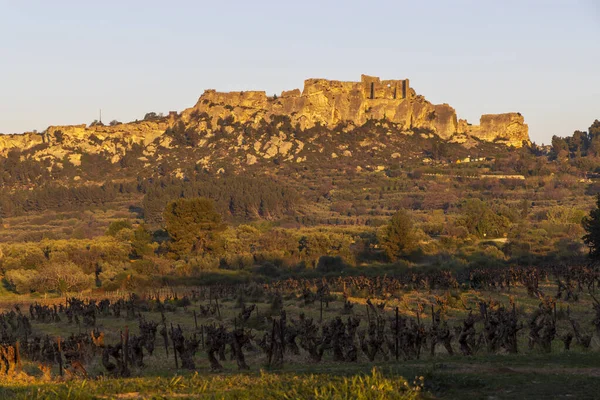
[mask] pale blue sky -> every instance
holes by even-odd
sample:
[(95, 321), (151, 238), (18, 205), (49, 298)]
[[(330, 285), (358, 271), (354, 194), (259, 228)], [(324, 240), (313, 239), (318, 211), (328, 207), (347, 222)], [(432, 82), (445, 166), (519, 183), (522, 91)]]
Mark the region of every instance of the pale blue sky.
[(410, 78), (413, 89), (435, 103), (450, 103), (457, 111), (459, 116), (477, 124), (481, 114), (517, 111), (524, 115), (533, 141), (549, 143), (552, 134), (569, 135), (576, 129), (586, 129), (600, 114), (600, 0), (559, 0), (353, 1), (282, 1), (59, 1), (0, 0), (0, 132), (9, 133), (45, 129), (48, 125), (90, 123), (102, 108), (104, 121), (141, 119), (147, 111), (166, 112), (191, 107), (204, 90), (211, 87), (220, 91), (262, 89), (271, 94), (302, 86), (305, 78), (316, 77), (343, 80), (359, 80), (361, 72), (390, 79)]

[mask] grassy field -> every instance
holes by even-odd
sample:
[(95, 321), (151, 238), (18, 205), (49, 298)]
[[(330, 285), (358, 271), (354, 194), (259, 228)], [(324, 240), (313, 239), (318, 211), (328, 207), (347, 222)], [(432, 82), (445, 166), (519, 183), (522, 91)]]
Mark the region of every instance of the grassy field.
[(257, 370), (242, 374), (238, 373), (212, 374), (206, 371), (170, 373), (166, 375), (148, 376), (125, 379), (113, 379), (75, 380), (67, 382), (48, 382), (20, 380), (4, 381), (0, 390), (0, 398), (39, 399), (162, 398), (257, 399), (414, 399), (418, 398), (469, 399), (597, 399), (600, 388), (600, 371), (597, 354), (577, 352), (550, 355), (534, 354), (511, 356), (505, 355), (466, 357), (439, 357), (434, 360), (425, 360), (400, 363), (380, 363), (375, 367), (363, 363), (351, 364), (322, 363), (318, 365), (298, 364), (277, 371)]

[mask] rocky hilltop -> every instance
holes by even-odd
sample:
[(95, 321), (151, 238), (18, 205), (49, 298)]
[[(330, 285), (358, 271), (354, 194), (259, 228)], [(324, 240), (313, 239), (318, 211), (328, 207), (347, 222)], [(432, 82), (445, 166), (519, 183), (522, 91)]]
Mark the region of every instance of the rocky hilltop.
[(492, 142), (496, 144), (520, 147), (529, 141), (527, 124), (519, 113), (483, 115), (478, 126), (458, 119), (455, 110), (447, 104), (434, 105), (410, 87), (409, 80), (384, 80), (374, 77), (363, 75), (360, 82), (347, 82), (318, 79), (306, 79), (302, 92), (298, 89), (282, 92), (280, 96), (267, 96), (264, 91), (222, 92), (207, 89), (200, 97), (196, 105), (180, 113), (172, 112), (165, 117), (110, 126), (94, 125), (51, 126), (43, 132), (8, 135), (0, 135), (0, 154), (5, 156), (13, 149), (21, 150), (23, 157), (46, 162), (52, 165), (68, 162), (76, 166), (81, 164), (82, 155), (99, 155), (113, 163), (119, 162), (129, 153), (148, 167), (168, 156), (169, 149), (184, 148), (193, 152), (185, 161), (219, 169), (218, 162), (235, 167), (252, 165), (263, 159), (277, 159), (299, 163), (310, 160), (312, 155), (334, 158), (368, 150), (382, 163), (389, 157), (398, 158), (403, 151), (402, 137), (418, 134), (424, 137), (435, 137), (469, 147), (478, 142)]
[[(479, 125), (472, 125), (464, 120), (458, 120), (456, 112), (449, 104), (434, 105), (418, 94), (410, 87), (408, 79), (400, 80), (381, 80), (377, 77), (362, 75), (360, 82), (346, 82), (321, 79), (306, 79), (302, 93), (299, 89), (282, 92), (280, 96), (268, 97), (264, 91), (231, 92), (223, 93), (207, 89), (194, 107), (185, 111), (182, 116), (186, 121), (193, 112), (203, 112), (218, 117), (233, 116), (236, 120), (257, 122), (278, 115), (288, 115), (292, 120), (292, 124), (303, 130), (320, 124), (333, 128), (344, 121), (359, 127), (369, 120), (385, 120), (399, 125), (399, 129), (404, 131), (419, 130), (435, 133), (442, 139), (450, 139), (457, 136), (471, 136), (486, 141), (494, 141), (518, 147), (529, 141), (528, 128), (522, 116), (518, 113), (483, 115)], [(457, 141), (465, 138), (456, 137)]]

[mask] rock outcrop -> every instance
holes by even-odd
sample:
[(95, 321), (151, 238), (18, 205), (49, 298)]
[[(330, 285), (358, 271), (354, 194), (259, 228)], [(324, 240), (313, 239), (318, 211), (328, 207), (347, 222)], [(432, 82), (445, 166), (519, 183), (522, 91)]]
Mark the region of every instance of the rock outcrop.
[(343, 122), (349, 122), (357, 126), (363, 125), (368, 119), (385, 120), (398, 124), (405, 130), (422, 130), (434, 133), (446, 140), (457, 134), (466, 134), (485, 141), (500, 141), (505, 144), (520, 147), (524, 141), (529, 141), (527, 126), (520, 114), (513, 113), (482, 116), (480, 126), (472, 126), (466, 123), (459, 124), (455, 110), (447, 104), (435, 105), (416, 93), (409, 85), (409, 80), (381, 80), (376, 77), (362, 75), (360, 82), (347, 82), (319, 79), (306, 79), (302, 93), (298, 89), (282, 92), (281, 96), (267, 97), (266, 93), (258, 91), (221, 93), (214, 90), (206, 90), (194, 107), (183, 112), (182, 118), (188, 122), (194, 113), (206, 113), (215, 119), (232, 116), (236, 121), (257, 123), (262, 119), (268, 120), (274, 116), (285, 115), (290, 117), (293, 124), (303, 130), (319, 124), (332, 128)]
[(523, 142), (529, 142), (528, 127), (524, 122), (524, 117), (519, 113), (507, 113), (503, 114), (490, 114), (482, 115), (479, 126), (469, 126), (464, 132), (470, 135), (485, 141), (492, 141), (504, 143), (508, 145), (512, 145), (519, 148)]
[[(376, 77), (362, 75), (360, 82), (348, 82), (320, 79), (306, 79), (302, 92), (298, 89), (282, 92), (280, 96), (268, 96), (262, 91), (228, 92), (224, 93), (206, 89), (195, 106), (180, 113), (171, 113), (166, 117), (148, 121), (140, 121), (112, 126), (94, 125), (51, 126), (45, 132), (10, 135), (0, 135), (0, 155), (6, 155), (11, 149), (32, 150), (36, 159), (52, 158), (58, 160), (67, 157), (75, 164), (81, 157), (72, 154), (93, 153), (106, 155), (115, 163), (133, 146), (142, 146), (144, 156), (154, 156), (159, 148), (169, 148), (173, 139), (168, 133), (171, 128), (196, 132), (200, 138), (194, 146), (206, 146), (215, 136), (215, 127), (226, 125), (222, 130), (235, 138), (235, 147), (245, 151), (254, 150), (265, 158), (281, 157), (285, 160), (301, 162), (307, 158), (301, 154), (305, 143), (287, 136), (283, 132), (267, 133), (252, 145), (246, 143), (245, 130), (239, 126), (250, 126), (260, 130), (261, 124), (282, 117), (287, 117), (295, 130), (303, 131), (321, 125), (333, 130), (340, 126), (347, 133), (371, 120), (380, 121), (393, 125), (396, 132), (407, 134), (437, 135), (442, 139), (464, 142), (468, 137), (519, 147), (529, 141), (528, 128), (520, 114), (514, 113), (481, 116), (480, 125), (470, 125), (466, 121), (457, 119), (456, 111), (448, 104), (434, 105), (413, 90), (407, 80), (381, 80)], [(248, 154), (243, 157), (250, 166), (258, 161), (254, 155)], [(211, 151), (216, 151), (216, 143), (208, 144)], [(350, 151), (340, 147), (341, 155)], [(236, 128), (223, 120), (238, 124)]]

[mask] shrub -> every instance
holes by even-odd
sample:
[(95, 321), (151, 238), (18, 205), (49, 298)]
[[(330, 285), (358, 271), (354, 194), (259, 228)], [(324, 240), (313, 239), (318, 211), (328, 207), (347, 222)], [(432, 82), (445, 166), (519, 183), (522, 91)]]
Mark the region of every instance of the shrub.
[(107, 287), (107, 285), (111, 285), (111, 283), (117, 281), (119, 275), (126, 275), (128, 266), (126, 263), (104, 263), (100, 262), (98, 269), (98, 278), (102, 287)]
[(116, 236), (118, 232), (124, 229), (128, 229), (131, 230), (133, 229), (132, 225), (129, 221), (125, 220), (119, 220), (112, 222), (109, 226), (107, 231), (106, 234), (110, 236)]
[(257, 268), (256, 272), (261, 275), (268, 277), (274, 278), (279, 277), (281, 273), (279, 269), (273, 264), (269, 262), (268, 262), (263, 265)]
[(91, 288), (94, 283), (94, 274), (86, 274), (75, 264), (68, 262), (46, 264), (40, 268), (36, 277), (35, 276), (33, 287), (35, 291), (42, 292), (47, 292), (51, 291), (61, 293), (80, 291)]
[(144, 256), (152, 253), (154, 249), (152, 246), (152, 234), (142, 223), (133, 231), (133, 235), (131, 243), (132, 250), (131, 252), (132, 256), (136, 258), (140, 258)]
[(6, 272), (5, 279), (6, 281), (11, 287), (14, 291), (20, 294), (28, 293), (32, 291), (34, 286), (34, 281), (37, 274), (34, 270), (19, 269), (15, 269)]
[(231, 269), (235, 270), (244, 269), (248, 269), (254, 265), (254, 257), (250, 254), (225, 254), (221, 259), (220, 264), (220, 268), (225, 269)]
[(342, 258), (339, 256), (321, 256), (318, 261), (316, 270), (323, 273), (341, 272), (345, 267), (345, 265)]
[(191, 258), (187, 263), (191, 266), (191, 270), (195, 273), (206, 271), (214, 271), (219, 269), (220, 259), (216, 257), (207, 255), (201, 256)]
[(39, 265), (46, 261), (46, 258), (42, 249), (37, 244), (29, 243), (18, 243), (14, 244), (2, 245), (2, 253), (3, 255), (1, 263), (2, 269), (5, 271), (13, 269), (34, 269)]

